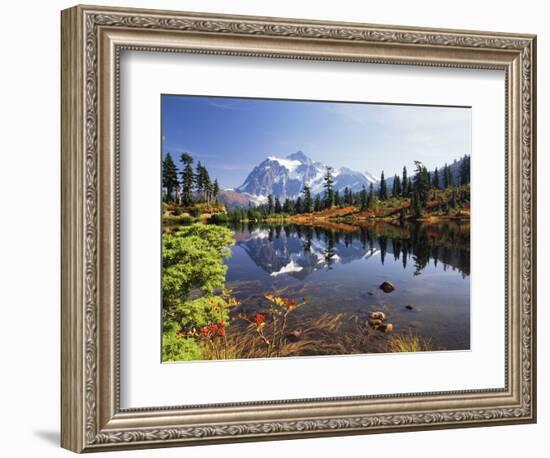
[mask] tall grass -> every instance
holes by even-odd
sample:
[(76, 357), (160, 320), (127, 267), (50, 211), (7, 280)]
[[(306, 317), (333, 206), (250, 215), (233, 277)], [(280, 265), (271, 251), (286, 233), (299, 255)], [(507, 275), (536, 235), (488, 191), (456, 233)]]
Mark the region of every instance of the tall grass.
[[(266, 328), (263, 338), (257, 334), (252, 324), (239, 330), (234, 329), (226, 335), (225, 347), (225, 359), (240, 359), (278, 357), (363, 354), (373, 352), (377, 353), (430, 351), (433, 349), (430, 340), (413, 334), (403, 335), (385, 335), (359, 324), (353, 326), (354, 320), (343, 314), (335, 314), (325, 313), (318, 317), (304, 318), (288, 326), (288, 332), (284, 335), (276, 353), (272, 351), (266, 346), (264, 338), (271, 342), (274, 337), (270, 328)], [(219, 359), (219, 353), (209, 351), (208, 347), (203, 348), (203, 359)], [(299, 331), (299, 337), (294, 339), (291, 331)]]
[(406, 335), (397, 335), (393, 336), (389, 342), (388, 347), (389, 351), (394, 352), (413, 352), (430, 351), (432, 350), (431, 339), (427, 339), (411, 334)]

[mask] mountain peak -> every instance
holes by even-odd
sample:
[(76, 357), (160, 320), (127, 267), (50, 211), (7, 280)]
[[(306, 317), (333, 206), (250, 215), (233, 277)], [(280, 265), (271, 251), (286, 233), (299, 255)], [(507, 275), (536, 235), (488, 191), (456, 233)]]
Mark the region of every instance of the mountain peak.
[(292, 160), (296, 160), (305, 163), (311, 162), (311, 159), (306, 156), (301, 150), (287, 156), (286, 159)]

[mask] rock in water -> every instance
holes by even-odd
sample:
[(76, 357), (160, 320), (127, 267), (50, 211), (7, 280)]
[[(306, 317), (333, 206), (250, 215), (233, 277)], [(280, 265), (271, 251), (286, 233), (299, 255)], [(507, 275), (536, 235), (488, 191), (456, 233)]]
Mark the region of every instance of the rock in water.
[(379, 329), (385, 333), (388, 334), (393, 332), (393, 324), (391, 323), (387, 323), (389, 324), (383, 324)]
[(411, 305), (407, 305), (404, 307), (408, 310), (413, 310), (413, 306)]
[(380, 285), (380, 289), (384, 291), (385, 293), (389, 293), (395, 290), (395, 288), (393, 284), (389, 282), (385, 281)]
[(372, 311), (374, 312), (369, 312), (369, 314), (368, 315), (371, 320), (379, 320), (383, 321), (386, 320), (386, 316), (384, 312), (380, 311)]
[(376, 329), (377, 328), (382, 325), (382, 320), (378, 319), (372, 319), (368, 321), (368, 324), (372, 327)]

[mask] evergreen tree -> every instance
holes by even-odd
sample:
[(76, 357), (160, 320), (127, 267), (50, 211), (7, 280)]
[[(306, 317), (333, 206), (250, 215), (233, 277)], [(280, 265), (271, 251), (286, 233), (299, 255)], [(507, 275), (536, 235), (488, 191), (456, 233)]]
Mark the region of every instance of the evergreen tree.
[(340, 194), (338, 190), (336, 190), (334, 194), (334, 202), (335, 206), (339, 206), (341, 205), (341, 201)]
[(177, 168), (169, 152), (168, 152), (162, 164), (162, 184), (165, 189), (166, 195), (166, 201), (171, 202), (173, 201), (179, 187), (178, 175)]
[(362, 211), (366, 210), (367, 206), (367, 193), (364, 183), (360, 192), (360, 207)]
[(373, 183), (370, 183), (369, 186), (369, 191), (367, 199), (367, 209), (372, 210), (374, 206), (374, 188)]
[(452, 209), (456, 209), (457, 207), (457, 203), (456, 194), (454, 190), (451, 193), (451, 198), (449, 203), (449, 207)]
[(399, 197), (402, 193), (401, 185), (401, 181), (400, 177), (396, 174), (393, 181), (392, 188), (392, 196), (395, 197)]
[(440, 184), (439, 173), (438, 168), (435, 168), (433, 178), (433, 187), (436, 189), (440, 189)]
[(311, 191), (309, 186), (304, 186), (303, 191), (302, 189), (303, 199), (303, 212), (307, 212), (308, 213), (313, 212), (314, 208), (314, 203), (312, 198)]
[(334, 182), (332, 174), (332, 168), (327, 166), (327, 171), (324, 177), (324, 181), (325, 197), (324, 195), (325, 201), (325, 208), (331, 208), (334, 204), (334, 190), (333, 188)]
[(249, 202), (248, 206), (247, 217), (249, 221), (253, 221), (256, 220), (256, 216), (252, 206), (250, 202)]
[(387, 186), (385, 181), (384, 172), (382, 171), (381, 175), (379, 192), (379, 196), (380, 200), (387, 200), (388, 196)]
[(351, 189), (347, 187), (345, 187), (344, 192), (344, 198), (345, 204), (349, 205), (353, 205), (353, 193)]
[(192, 156), (185, 152), (180, 155), (180, 161), (183, 165), (183, 169), (181, 173), (181, 188), (182, 190), (181, 195), (182, 203), (186, 206), (192, 205), (193, 197), (194, 175), (192, 164), (193, 164), (193, 160)]
[(418, 218), (422, 216), (422, 207), (423, 209), (421, 202), (420, 197), (416, 189), (413, 193), (412, 198), (412, 211), (414, 216)]
[(322, 202), (321, 198), (319, 194), (318, 193), (315, 197), (314, 204), (314, 210), (317, 212), (322, 210)]
[(444, 169), (444, 188), (446, 189), (452, 186), (452, 178), (450, 168), (447, 164), (445, 164)]
[(283, 204), (283, 212), (289, 214), (293, 213), (293, 202), (288, 198), (286, 198)]
[(470, 181), (470, 156), (466, 155), (462, 158), (462, 161), (460, 165), (460, 184), (463, 185), (468, 184)]
[(200, 161), (199, 160), (196, 167), (195, 178), (194, 176), (195, 189), (198, 194), (200, 199), (202, 199), (204, 195), (204, 178), (203, 167)]
[(301, 197), (299, 197), (296, 199), (295, 206), (295, 210), (294, 208), (295, 213), (303, 213), (303, 206)]
[(282, 211), (282, 207), (280, 201), (278, 197), (275, 198), (274, 210), (276, 214), (280, 214)]
[(219, 184), (217, 179), (215, 179), (213, 186), (213, 192), (212, 190), (213, 196), (213, 198), (216, 199), (218, 198), (220, 191)]
[(430, 187), (430, 180), (429, 173), (424, 165), (419, 161), (415, 161), (414, 193), (415, 194), (420, 206), (424, 208), (428, 200)]
[(403, 197), (407, 197), (409, 194), (409, 183), (407, 175), (407, 171), (406, 166), (403, 167), (402, 180), (402, 184), (401, 182), (402, 188), (402, 193)]
[(208, 171), (205, 166), (202, 166), (202, 171), (204, 191), (204, 200), (205, 200), (209, 203), (210, 203), (212, 199), (213, 189), (213, 185), (210, 179), (210, 177)]
[(273, 214), (274, 210), (274, 200), (272, 195), (270, 194), (268, 195), (267, 208), (267, 214)]

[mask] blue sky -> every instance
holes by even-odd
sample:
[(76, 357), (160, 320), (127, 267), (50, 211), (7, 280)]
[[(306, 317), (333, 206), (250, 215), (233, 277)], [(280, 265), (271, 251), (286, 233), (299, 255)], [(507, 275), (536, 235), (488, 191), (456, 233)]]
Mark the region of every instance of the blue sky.
[(171, 153), (176, 160), (184, 150), (207, 166), (212, 178), (218, 178), (222, 188), (234, 188), (242, 184), (250, 171), (268, 156), (273, 155), (283, 157), (300, 150), (312, 159), (337, 168), (344, 166), (356, 170), (369, 172), (378, 177), (383, 169), (387, 177), (401, 171), (404, 164), (411, 172), (415, 160), (421, 160), (430, 170), (471, 152), (471, 108), (301, 101), (162, 95), (162, 154)]

